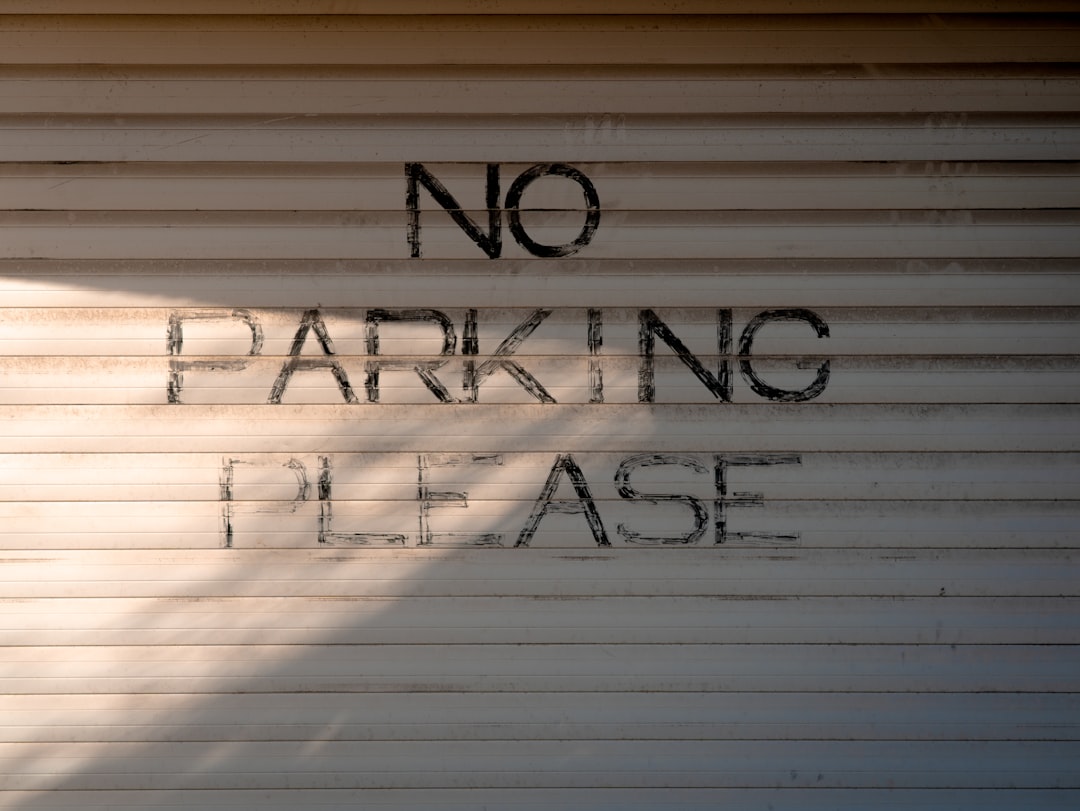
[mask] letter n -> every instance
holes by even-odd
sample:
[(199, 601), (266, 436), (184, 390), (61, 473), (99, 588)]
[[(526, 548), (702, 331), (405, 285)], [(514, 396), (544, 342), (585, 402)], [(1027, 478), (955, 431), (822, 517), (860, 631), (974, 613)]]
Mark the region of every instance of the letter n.
[(714, 375), (682, 342), (651, 308), (639, 312), (639, 385), (638, 400), (642, 403), (655, 402), (655, 374), (654, 361), (655, 339), (657, 335), (673, 351), (681, 362), (695, 375), (716, 398), (724, 402), (730, 402), (732, 394), (730, 367), (728, 356), (731, 350), (731, 310), (723, 309), (717, 310), (717, 371)]
[(445, 186), (420, 163), (406, 163), (405, 168), (407, 181), (406, 204), (408, 212), (407, 234), (411, 258), (419, 258), (421, 254), (421, 237), (419, 195), (419, 187), (423, 186), (473, 242), (483, 250), (488, 257), (494, 259), (500, 257), (502, 248), (499, 168), (499, 164), (488, 164), (486, 182), (486, 207), (488, 215), (488, 234), (484, 233), (474, 220), (469, 216)]

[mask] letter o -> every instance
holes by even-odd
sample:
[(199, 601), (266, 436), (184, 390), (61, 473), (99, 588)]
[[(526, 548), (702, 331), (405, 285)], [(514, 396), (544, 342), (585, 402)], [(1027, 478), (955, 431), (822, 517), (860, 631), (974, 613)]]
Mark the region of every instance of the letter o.
[[(516, 241), (535, 256), (545, 258), (565, 257), (574, 254), (591, 242), (600, 221), (600, 204), (596, 189), (587, 176), (578, 169), (563, 163), (536, 164), (519, 175), (508, 190), (505, 203), (508, 212), (509, 228)], [(579, 184), (584, 194), (587, 207), (586, 220), (578, 236), (570, 243), (554, 246), (538, 243), (528, 236), (521, 222), (519, 207), (523, 193), (532, 182), (541, 177), (549, 175), (563, 176)]]

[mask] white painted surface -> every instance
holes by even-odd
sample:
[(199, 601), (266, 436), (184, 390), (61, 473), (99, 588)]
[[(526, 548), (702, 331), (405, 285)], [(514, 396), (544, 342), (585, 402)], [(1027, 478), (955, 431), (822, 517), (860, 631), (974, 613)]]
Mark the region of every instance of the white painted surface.
[[(1077, 27), (1065, 4), (933, 2), (924, 11), (834, 0), (792, 15), (787, 3), (624, 3), (623, 14), (580, 15), (564, 1), (476, 3), (378, 3), (158, 4), (153, 15), (125, 0), (95, 3), (95, 16), (56, 0), (0, 10), (0, 540), (0, 809), (210, 808), (1067, 809), (1077, 806), (1080, 421)], [(565, 258), (538, 258), (502, 223), (502, 255), (490, 260), (421, 187), (417, 253), (412, 259), (405, 163), (423, 162), (486, 232), (485, 165), (500, 164), (499, 209), (518, 176), (538, 163), (570, 163), (597, 188), (601, 219), (589, 243)], [(578, 182), (543, 176), (524, 192), (519, 216), (530, 239), (561, 246), (579, 235), (588, 205)]]

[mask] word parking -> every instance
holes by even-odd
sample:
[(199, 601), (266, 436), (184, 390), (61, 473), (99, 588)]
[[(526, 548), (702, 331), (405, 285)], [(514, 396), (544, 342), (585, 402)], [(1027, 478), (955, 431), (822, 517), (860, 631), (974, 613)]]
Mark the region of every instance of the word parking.
[[(483, 386), (497, 372), (505, 372), (529, 396), (542, 404), (558, 402), (541, 379), (525, 367), (526, 342), (554, 312), (548, 308), (533, 309), (486, 354), (481, 353), (477, 310), (471, 308), (463, 313), (460, 356), (457, 326), (449, 313), (431, 308), (379, 309), (335, 313), (360, 327), (364, 400), (379, 403), (382, 372), (414, 372), (435, 401), (443, 403), (481, 403)], [(657, 338), (717, 402), (732, 402), (733, 384), (732, 368), (735, 363), (748, 388), (759, 397), (773, 402), (804, 402), (818, 397), (826, 388), (831, 373), (828, 359), (821, 361), (811, 381), (801, 388), (788, 388), (769, 382), (754, 364), (755, 339), (766, 325), (785, 322), (803, 322), (816, 339), (830, 336), (827, 322), (811, 310), (796, 308), (763, 310), (750, 317), (733, 348), (733, 310), (723, 308), (712, 311), (714, 340), (711, 367), (676, 334), (675, 330), (652, 309), (636, 310), (636, 326), (630, 327), (637, 367), (636, 403), (651, 403), (656, 401)], [(186, 371), (226, 373), (241, 371), (263, 353), (266, 335), (258, 313), (244, 309), (171, 310), (167, 333), (167, 353), (170, 359), (166, 391), (168, 403), (182, 403)], [(267, 386), (265, 403), (281, 404), (294, 377), (302, 371), (326, 374), (345, 403), (360, 403), (346, 359), (340, 355), (323, 311), (311, 309), (302, 312), (275, 377)], [(587, 403), (605, 403), (604, 310), (592, 308), (582, 312), (580, 346), (571, 339), (564, 351), (544, 357), (548, 373), (558, 380), (572, 374), (582, 356), (588, 360)], [(246, 334), (243, 353), (229, 358), (185, 356), (185, 325), (210, 322), (235, 322)], [(428, 338), (413, 340), (406, 351), (390, 355), (383, 353), (383, 334), (389, 325), (426, 326)], [(454, 395), (443, 370), (456, 355), (461, 395)]]

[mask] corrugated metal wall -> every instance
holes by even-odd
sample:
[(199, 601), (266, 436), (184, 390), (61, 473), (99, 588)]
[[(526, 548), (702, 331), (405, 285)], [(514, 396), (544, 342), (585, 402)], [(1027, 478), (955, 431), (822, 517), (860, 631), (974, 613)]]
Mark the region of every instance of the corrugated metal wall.
[(1067, 2), (620, 2), (624, 13), (582, 15), (574, 2), (165, 2), (155, 3), (45, 1), (5, 4), (0, 19), (0, 645), (0, 808), (365, 808), (668, 809), (1073, 808), (1080, 803), (1077, 531), (1080, 526), (1080, 230), (1080, 20)]

